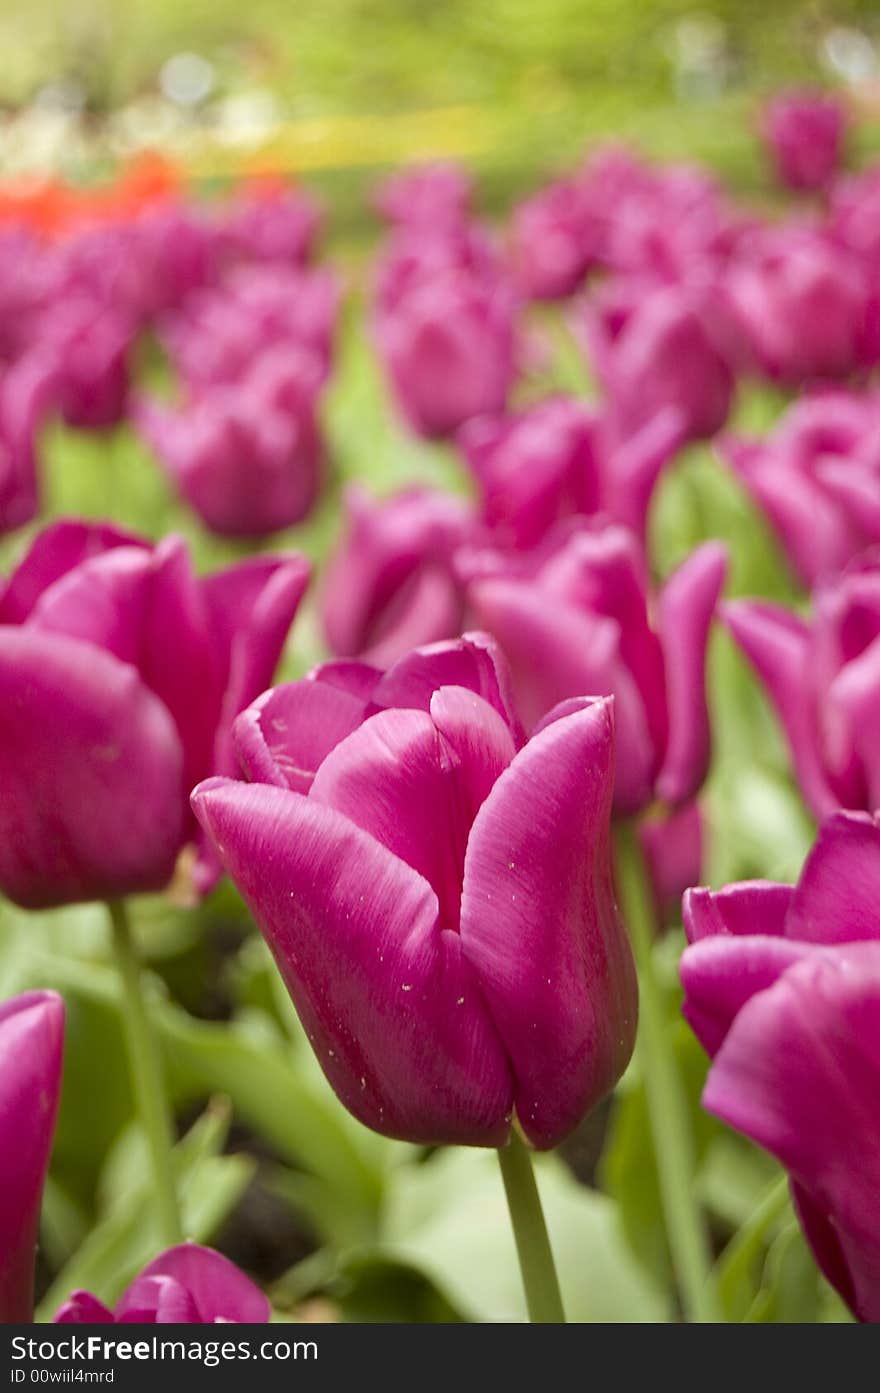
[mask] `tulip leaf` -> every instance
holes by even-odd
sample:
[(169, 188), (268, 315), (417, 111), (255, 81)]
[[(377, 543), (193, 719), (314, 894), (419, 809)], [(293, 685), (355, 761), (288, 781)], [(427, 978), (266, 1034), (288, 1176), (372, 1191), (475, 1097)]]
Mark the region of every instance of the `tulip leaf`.
[[(491, 1152), (451, 1148), (439, 1152), (421, 1166), (408, 1166), (396, 1172), (390, 1190), (383, 1240), (376, 1256), (393, 1259), (426, 1275), (463, 1318), (482, 1321), (523, 1321), (526, 1315), (519, 1269), (497, 1159)], [(548, 1155), (537, 1159), (538, 1182), (570, 1321), (619, 1322), (663, 1321), (669, 1314), (664, 1298), (632, 1257), (618, 1224), (614, 1205), (605, 1197), (580, 1185), (559, 1159)]]

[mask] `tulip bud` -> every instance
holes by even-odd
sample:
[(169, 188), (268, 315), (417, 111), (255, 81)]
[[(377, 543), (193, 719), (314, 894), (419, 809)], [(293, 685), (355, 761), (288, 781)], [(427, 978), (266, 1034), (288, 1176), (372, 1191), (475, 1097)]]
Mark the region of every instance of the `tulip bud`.
[(54, 1323), (93, 1324), (104, 1323), (173, 1324), (267, 1323), (272, 1315), (269, 1302), (261, 1290), (232, 1263), (218, 1252), (192, 1243), (186, 1243), (168, 1250), (152, 1261), (129, 1286), (112, 1310), (87, 1291), (75, 1291), (54, 1316)]

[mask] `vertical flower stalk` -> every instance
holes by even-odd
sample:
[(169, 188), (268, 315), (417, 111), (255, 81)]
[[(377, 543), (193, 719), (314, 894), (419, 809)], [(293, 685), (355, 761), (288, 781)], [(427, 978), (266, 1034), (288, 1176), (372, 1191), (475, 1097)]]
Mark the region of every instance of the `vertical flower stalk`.
[(533, 1323), (565, 1323), (565, 1316), (556, 1268), (539, 1193), (528, 1150), (514, 1127), (507, 1146), (497, 1150), (522, 1277), (529, 1319)]
[(644, 1080), (668, 1245), (686, 1319), (699, 1323), (710, 1323), (719, 1319), (711, 1273), (712, 1263), (705, 1223), (695, 1191), (695, 1157), (685, 1095), (668, 1030), (663, 1017), (663, 1003), (652, 952), (655, 913), (646, 865), (634, 823), (629, 821), (619, 823), (616, 832), (617, 888), (639, 975), (640, 1005), (639, 1055)]
[(182, 1241), (183, 1233), (173, 1165), (173, 1127), (164, 1086), (162, 1066), (156, 1039), (149, 1018), (143, 995), (142, 973), (133, 942), (127, 909), (123, 901), (108, 902), (112, 933), (113, 949), (122, 990), (123, 1019), (132, 1088), (149, 1151), (162, 1241), (173, 1245)]

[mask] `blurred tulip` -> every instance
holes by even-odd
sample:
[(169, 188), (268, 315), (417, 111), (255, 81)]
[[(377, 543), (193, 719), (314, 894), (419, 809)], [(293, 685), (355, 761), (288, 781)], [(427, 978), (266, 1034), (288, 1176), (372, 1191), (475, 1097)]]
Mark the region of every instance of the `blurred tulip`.
[(814, 591), (811, 619), (807, 621), (781, 606), (758, 601), (734, 601), (725, 606), (724, 617), (731, 632), (763, 682), (784, 729), (801, 789), (815, 817), (822, 818), (837, 808), (873, 810), (880, 804), (880, 735), (876, 718), (880, 694), (880, 560), (871, 553)]
[(816, 191), (827, 187), (841, 165), (847, 121), (846, 112), (840, 101), (819, 91), (793, 91), (780, 94), (769, 103), (764, 114), (762, 132), (779, 181), (790, 189), (800, 191)]
[(0, 1255), (0, 1323), (25, 1323), (33, 1319), (34, 1270), (43, 1187), (48, 1169), (61, 1087), (64, 1022), (64, 1002), (53, 992), (30, 992), (0, 1003)]
[(320, 212), (306, 193), (276, 180), (254, 180), (239, 190), (234, 198), (219, 211), (218, 220), (227, 258), (296, 267), (306, 265), (314, 251), (322, 220)]
[(475, 526), (472, 509), (464, 499), (424, 489), (409, 489), (383, 500), (375, 500), (358, 488), (350, 488), (345, 495), (346, 531), (328, 564), (320, 597), (322, 624), (329, 649), (340, 656), (361, 656), (380, 665), (388, 664), (417, 644), (454, 636), (460, 631), (463, 608), (461, 587), (453, 568), (454, 553), (470, 536)]
[(729, 886), (718, 892), (691, 890), (684, 900), (684, 922), (690, 944), (681, 961), (685, 1016), (713, 1060), (703, 1099), (707, 1109), (775, 1155), (790, 1173), (793, 1200), (820, 1268), (860, 1320), (880, 1322), (880, 1158), (876, 1144), (876, 1098), (880, 1051), (880, 825), (865, 814), (838, 813), (824, 825), (795, 887), (758, 881)]
[(828, 388), (797, 399), (769, 435), (759, 440), (730, 435), (719, 442), (722, 457), (733, 469), (776, 531), (792, 568), (808, 587), (841, 570), (857, 553), (880, 540), (880, 400), (875, 395)]
[(271, 1317), (270, 1304), (263, 1292), (232, 1263), (216, 1251), (189, 1242), (168, 1250), (148, 1264), (125, 1291), (113, 1310), (86, 1291), (74, 1291), (54, 1317), (54, 1323), (101, 1324), (105, 1323), (172, 1324), (190, 1324), (267, 1323)]
[(125, 417), (129, 385), (128, 357), (135, 329), (130, 319), (111, 302), (98, 302), (86, 296), (58, 296), (41, 317), (35, 333), (42, 350), (51, 358), (56, 370), (59, 405), (65, 421), (69, 426), (95, 430), (115, 426)]
[[(355, 1117), (383, 1134), (419, 1142), (499, 1146), (507, 1140), (513, 1109), (533, 1145), (550, 1148), (563, 1138), (616, 1081), (631, 1054), (636, 1022), (636, 985), (629, 947), (616, 913), (609, 858), (609, 818), (613, 779), (613, 740), (610, 702), (571, 702), (522, 748), (498, 704), (499, 682), (491, 649), (472, 644), (457, 659), (454, 644), (440, 652), (436, 686), (431, 682), (432, 657), (421, 657), (418, 685), (411, 671), (386, 676), (404, 695), (406, 705), (379, 709), (360, 724), (327, 699), (328, 683), (362, 702), (363, 672), (341, 670), (268, 694), (235, 725), (246, 768), (271, 774), (271, 784), (208, 780), (192, 795), (195, 810), (261, 926), (330, 1084)], [(305, 793), (300, 769), (314, 764)]]
[[(156, 546), (108, 527), (67, 520), (40, 533), (0, 595), (0, 686), (5, 714), (0, 741), (5, 796), (0, 804), (0, 887), (13, 901), (31, 908), (159, 890), (170, 880), (178, 853), (195, 832), (187, 813), (187, 792), (208, 772), (228, 772), (236, 766), (228, 744), (232, 718), (269, 683), (308, 579), (308, 564), (298, 555), (257, 557), (198, 580), (182, 540), (171, 537)], [(194, 873), (198, 889), (208, 888), (217, 874), (214, 861), (204, 857)]]
[(512, 256), (517, 283), (525, 297), (532, 300), (563, 300), (579, 289), (596, 260), (599, 250), (600, 234), (596, 216), (589, 200), (585, 198), (577, 179), (568, 179), (550, 185), (521, 204), (514, 212), (511, 228)]
[(156, 402), (143, 401), (135, 406), (135, 418), (145, 439), (155, 450), (182, 495), (212, 531), (225, 536), (252, 538), (265, 536), (301, 521), (310, 511), (317, 496), (322, 473), (323, 449), (316, 410), (322, 368), (314, 356), (298, 348), (278, 348), (264, 353), (238, 385), (218, 385), (203, 392), (190, 404), (174, 411)]
[(381, 184), (373, 199), (375, 208), (392, 224), (413, 229), (424, 229), (432, 234), (442, 227), (458, 228), (468, 221), (474, 183), (464, 168), (458, 165), (439, 163), (411, 166), (394, 175)]
[(35, 351), (21, 358), (3, 373), (0, 383), (0, 536), (32, 520), (39, 510), (39, 481), (37, 473), (37, 435), (44, 418), (56, 395), (57, 379), (54, 364)]
[(583, 692), (614, 695), (617, 744), (616, 812), (625, 816), (642, 810), (655, 797), (675, 807), (690, 800), (701, 786), (709, 764), (710, 734), (705, 692), (705, 654), (710, 625), (725, 575), (725, 549), (712, 542), (697, 549), (669, 579), (657, 599), (653, 620), (642, 551), (635, 537), (622, 527), (581, 527), (533, 556), (519, 561), (499, 555), (469, 558), (468, 611), (474, 623), (494, 635), (511, 663), (518, 708), (528, 728), (533, 728), (552, 707)]

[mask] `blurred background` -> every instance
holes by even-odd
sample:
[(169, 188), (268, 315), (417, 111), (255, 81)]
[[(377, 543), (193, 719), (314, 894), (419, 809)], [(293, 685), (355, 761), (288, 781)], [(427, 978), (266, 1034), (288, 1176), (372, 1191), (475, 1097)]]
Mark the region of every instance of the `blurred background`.
[(0, 171), (7, 175), (53, 171), (87, 179), (140, 150), (158, 147), (180, 159), (198, 177), (210, 181), (267, 169), (303, 172), (330, 203), (336, 236), (355, 235), (365, 226), (363, 189), (378, 169), (413, 159), (457, 156), (477, 167), (484, 206), (494, 211), (578, 157), (586, 143), (601, 137), (633, 138), (649, 154), (708, 160), (737, 188), (750, 188), (761, 171), (753, 155), (751, 118), (761, 96), (778, 85), (806, 81), (845, 85), (863, 110), (880, 105), (880, 15), (871, 0), (720, 0), (700, 5), (677, 0), (494, 0), (478, 5), (458, 0), (300, 0), (293, 6), (281, 0), (145, 0), (124, 7), (113, 0), (3, 0), (0, 10)]

